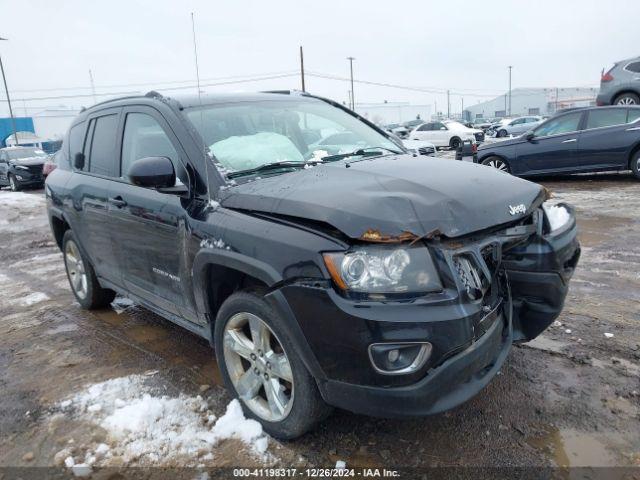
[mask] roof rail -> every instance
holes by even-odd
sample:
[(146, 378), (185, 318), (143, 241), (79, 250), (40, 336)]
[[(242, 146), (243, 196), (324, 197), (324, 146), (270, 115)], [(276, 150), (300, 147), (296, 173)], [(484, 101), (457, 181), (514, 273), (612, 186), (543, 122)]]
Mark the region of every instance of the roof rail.
[(292, 90), (273, 90), (263, 91), (260, 93), (271, 93), (276, 94), (293, 95), (297, 95), (304, 96), (311, 95), (307, 92), (295, 89), (290, 89)]

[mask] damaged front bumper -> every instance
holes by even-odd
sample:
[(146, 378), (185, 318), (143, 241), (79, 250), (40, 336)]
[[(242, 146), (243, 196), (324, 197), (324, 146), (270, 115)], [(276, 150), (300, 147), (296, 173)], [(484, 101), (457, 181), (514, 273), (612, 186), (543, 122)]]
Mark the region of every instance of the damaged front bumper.
[[(570, 221), (559, 230), (550, 233), (541, 207), (519, 224), (455, 241), (427, 241), (443, 278), (443, 291), (407, 301), (357, 301), (344, 297), (330, 287), (289, 284), (279, 290), (297, 320), (321, 373), (315, 376), (322, 396), (330, 404), (353, 412), (383, 417), (430, 415), (450, 409), (467, 401), (483, 389), (499, 371), (514, 342), (532, 339), (545, 329), (561, 312), (571, 278), (580, 254), (575, 218), (570, 207), (566, 207), (570, 213)], [(408, 343), (429, 342), (432, 347), (430, 358), (418, 369), (403, 375), (385, 375), (376, 369), (368, 352), (371, 345)]]

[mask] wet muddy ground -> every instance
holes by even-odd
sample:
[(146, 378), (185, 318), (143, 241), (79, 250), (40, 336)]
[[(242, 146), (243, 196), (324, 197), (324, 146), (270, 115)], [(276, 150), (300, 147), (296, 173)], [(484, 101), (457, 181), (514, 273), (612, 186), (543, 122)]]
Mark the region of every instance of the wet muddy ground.
[[(640, 183), (625, 175), (597, 175), (541, 181), (559, 198), (577, 207), (583, 253), (565, 308), (557, 323), (532, 343), (514, 347), (500, 375), (474, 399), (452, 411), (434, 417), (405, 420), (379, 420), (338, 411), (315, 431), (294, 442), (269, 441), (268, 455), (254, 455), (235, 439), (222, 441), (209, 461), (184, 458), (184, 465), (298, 465), (333, 466), (338, 459), (353, 467), (472, 466), (640, 466), (640, 231)], [(0, 203), (0, 466), (60, 465), (61, 450), (82, 451), (84, 445), (100, 442), (106, 433), (84, 416), (65, 412), (60, 403), (94, 383), (135, 374), (147, 375), (151, 383), (167, 395), (201, 395), (219, 416), (230, 400), (221, 385), (212, 350), (204, 340), (121, 298), (108, 310), (89, 312), (81, 310), (69, 290), (61, 257), (48, 229), (42, 191), (30, 191), (16, 198), (2, 189)]]

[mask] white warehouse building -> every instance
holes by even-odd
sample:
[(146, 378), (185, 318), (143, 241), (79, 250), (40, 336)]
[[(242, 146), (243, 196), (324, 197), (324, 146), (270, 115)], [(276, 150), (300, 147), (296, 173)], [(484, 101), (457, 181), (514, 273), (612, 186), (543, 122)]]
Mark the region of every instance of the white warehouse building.
[(595, 105), (595, 99), (598, 92), (597, 88), (574, 87), (576, 88), (520, 88), (512, 90), (511, 97), (511, 109), (509, 113), (509, 97), (508, 92), (491, 100), (467, 107), (464, 111), (466, 119), (472, 121), (479, 118), (491, 119), (509, 116), (514, 117), (528, 115), (550, 115), (561, 109), (573, 107), (591, 106)]

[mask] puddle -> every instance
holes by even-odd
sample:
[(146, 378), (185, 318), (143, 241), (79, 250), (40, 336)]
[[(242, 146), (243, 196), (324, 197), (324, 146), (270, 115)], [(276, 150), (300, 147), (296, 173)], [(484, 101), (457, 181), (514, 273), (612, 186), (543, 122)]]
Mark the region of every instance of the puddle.
[(528, 440), (529, 445), (549, 455), (558, 467), (596, 467), (617, 466), (621, 464), (611, 452), (604, 441), (604, 435), (595, 435), (572, 429), (554, 429), (546, 435)]

